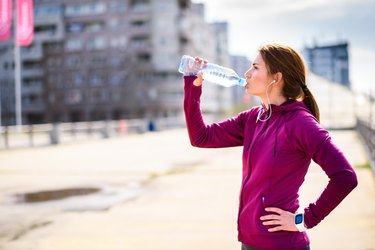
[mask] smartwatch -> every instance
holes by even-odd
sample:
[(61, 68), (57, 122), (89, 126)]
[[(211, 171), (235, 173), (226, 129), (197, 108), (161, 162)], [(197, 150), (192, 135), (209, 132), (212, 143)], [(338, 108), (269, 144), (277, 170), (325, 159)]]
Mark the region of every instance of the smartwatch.
[(299, 213), (295, 214), (295, 225), (297, 228), (299, 232), (302, 232), (306, 231), (307, 228), (305, 227), (304, 220), (304, 214), (302, 213)]

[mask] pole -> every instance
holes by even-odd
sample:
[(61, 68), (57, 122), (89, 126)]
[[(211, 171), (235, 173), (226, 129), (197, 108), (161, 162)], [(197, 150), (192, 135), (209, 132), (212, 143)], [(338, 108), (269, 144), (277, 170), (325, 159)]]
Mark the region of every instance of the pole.
[(3, 126), (3, 122), (1, 118), (2, 118), (1, 109), (1, 98), (2, 100), (1, 95), (2, 91), (1, 90), (1, 83), (0, 86), (0, 131), (2, 126)]
[(21, 71), (20, 48), (19, 46), (15, 44), (15, 102), (16, 120), (17, 130), (21, 130), (20, 129), (22, 125), (22, 104), (21, 99), (22, 101), (21, 92)]
[(1, 104), (2, 100), (2, 95), (1, 84), (0, 87), (0, 129), (1, 131), (2, 123), (2, 102)]
[(20, 51), (20, 47), (17, 43), (17, 14), (18, 14), (16, 10), (18, 8), (13, 8), (15, 9), (14, 13), (14, 21), (15, 19), (14, 26), (15, 31), (14, 34), (14, 43), (15, 75), (15, 104), (16, 122), (17, 130), (19, 131), (21, 130), (22, 122), (22, 104), (21, 83), (21, 68)]

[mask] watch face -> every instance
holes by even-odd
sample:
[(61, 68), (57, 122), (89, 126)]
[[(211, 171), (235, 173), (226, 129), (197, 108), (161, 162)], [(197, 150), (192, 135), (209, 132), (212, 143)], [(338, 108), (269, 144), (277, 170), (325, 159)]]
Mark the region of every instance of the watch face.
[(295, 224), (301, 224), (303, 221), (303, 215), (301, 214), (297, 214), (295, 217)]

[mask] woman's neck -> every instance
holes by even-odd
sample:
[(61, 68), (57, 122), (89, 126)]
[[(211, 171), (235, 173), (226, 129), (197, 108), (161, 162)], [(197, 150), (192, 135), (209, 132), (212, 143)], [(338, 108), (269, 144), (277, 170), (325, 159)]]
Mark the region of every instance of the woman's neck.
[(261, 98), (263, 103), (267, 109), (269, 108), (269, 104), (273, 104), (274, 105), (279, 106), (288, 100), (287, 99), (287, 98), (283, 96), (277, 96), (273, 97), (270, 97), (269, 100), (270, 103), (268, 103), (268, 99), (266, 97), (262, 98)]

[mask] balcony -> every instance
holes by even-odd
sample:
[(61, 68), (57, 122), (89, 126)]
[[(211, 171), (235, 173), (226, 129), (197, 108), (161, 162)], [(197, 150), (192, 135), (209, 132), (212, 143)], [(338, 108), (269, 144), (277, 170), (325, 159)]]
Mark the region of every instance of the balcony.
[(141, 21), (137, 20), (139, 21), (132, 21), (131, 24), (130, 30), (129, 32), (131, 36), (143, 36), (150, 35), (151, 33), (151, 26), (149, 22), (150, 21)]
[(24, 99), (22, 103), (22, 109), (24, 113), (31, 112), (45, 112), (45, 103), (41, 100), (30, 101), (26, 99), (26, 100)]
[(32, 46), (22, 48), (21, 55), (22, 60), (41, 60), (43, 56), (43, 51), (41, 47), (41, 43), (33, 43)]
[(22, 77), (25, 78), (34, 77), (43, 77), (45, 72), (43, 68), (39, 67), (31, 68), (24, 68), (26, 67), (22, 68)]
[(27, 86), (23, 85), (22, 90), (22, 94), (29, 95), (33, 94), (37, 94), (37, 95), (41, 93), (43, 93), (43, 89), (41, 85), (33, 86)]

